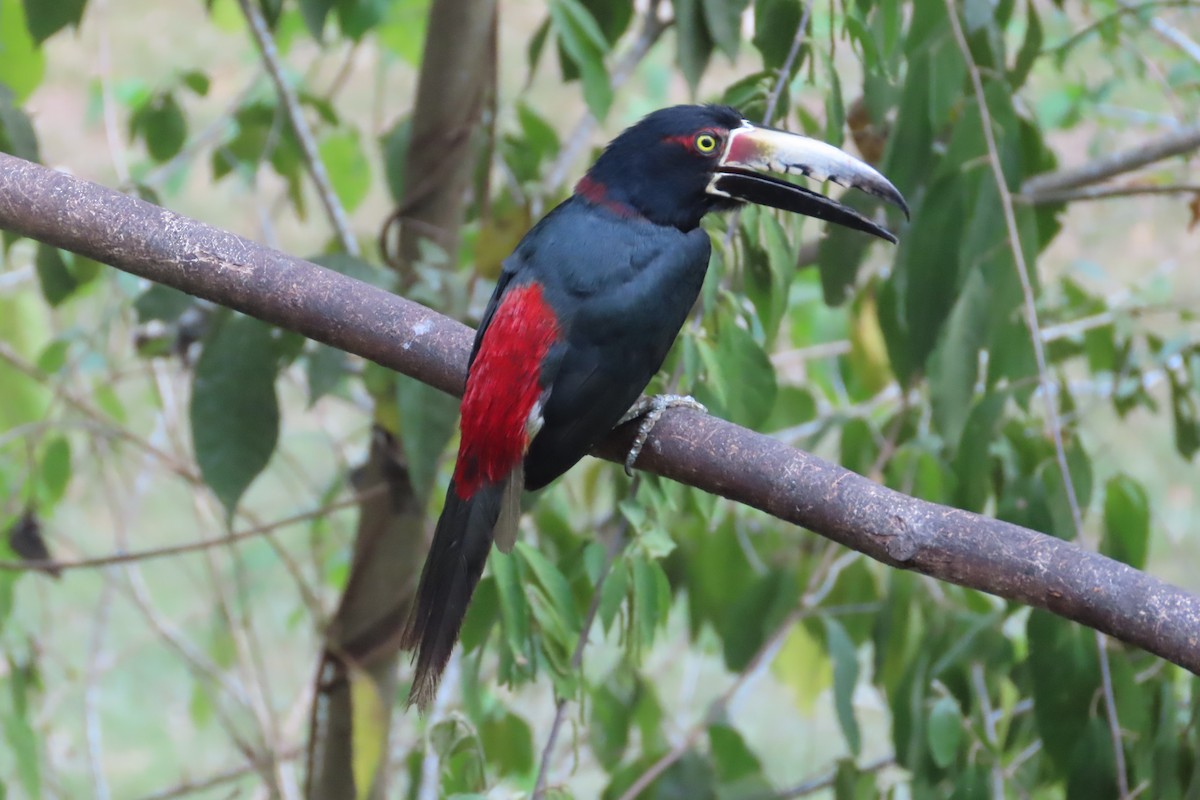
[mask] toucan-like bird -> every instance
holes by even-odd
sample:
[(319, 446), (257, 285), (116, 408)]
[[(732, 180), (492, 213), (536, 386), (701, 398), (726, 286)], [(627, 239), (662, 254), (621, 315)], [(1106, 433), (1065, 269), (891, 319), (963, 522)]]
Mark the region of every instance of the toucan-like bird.
[(710, 258), (710, 236), (699, 227), (703, 216), (750, 202), (823, 219), (895, 242), (892, 233), (837, 201), (765, 173), (793, 173), (858, 189), (908, 210), (898, 190), (872, 167), (821, 141), (750, 123), (732, 108), (721, 106), (678, 106), (651, 113), (611, 142), (568, 198), (543, 218), (508, 257), (475, 338), (461, 411), (461, 441), (453, 474), (401, 644), (415, 651), (415, 676), (408, 702), (427, 705), (449, 658), (493, 541), (506, 553), (515, 541), (522, 491), (543, 488), (577, 462), (634, 409), (644, 388), (661, 366), (700, 291)]

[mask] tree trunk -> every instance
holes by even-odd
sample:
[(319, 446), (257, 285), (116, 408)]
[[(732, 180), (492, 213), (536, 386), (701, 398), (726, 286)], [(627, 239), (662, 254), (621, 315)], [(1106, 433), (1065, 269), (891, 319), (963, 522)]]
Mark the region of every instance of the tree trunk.
[[(386, 797), (388, 739), (392, 702), (396, 693), (399, 637), (413, 597), (428, 543), (422, 512), (428, 498), (415, 496), (398, 440), (404, 430), (389, 433), (377, 427), (367, 464), (359, 472), (358, 488), (387, 487), (362, 503), (350, 577), (336, 616), (330, 628), (318, 673), (310, 731), (308, 798), (312, 800), (340, 800), (363, 796), (353, 777), (353, 714), (349, 673), (371, 678), (383, 708), (382, 741), (375, 744), (383, 755), (369, 797), (376, 800)], [(410, 285), (422, 238), (427, 238), (448, 255), (449, 268), (454, 268), (461, 225), (483, 121), (494, 96), (496, 15), (495, 0), (435, 0), (431, 7), (407, 157), (405, 197), (389, 222), (398, 222), (398, 258), (390, 259), (404, 286)], [(376, 413), (376, 419), (393, 417)]]

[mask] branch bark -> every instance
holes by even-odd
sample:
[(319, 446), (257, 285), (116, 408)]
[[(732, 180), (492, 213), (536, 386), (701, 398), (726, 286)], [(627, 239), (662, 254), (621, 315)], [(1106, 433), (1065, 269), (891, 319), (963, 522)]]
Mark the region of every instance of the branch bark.
[[(640, 468), (759, 509), (891, 565), (1041, 608), (1136, 645), (1200, 675), (1200, 597), (1111, 559), (1029, 529), (907, 496), (776, 440), (694, 411), (674, 408), (655, 427), (637, 464)], [(457, 395), (462, 389), (471, 335), (466, 327), (414, 303), (139, 200), (11, 156), (0, 154), (0, 228), (74, 251), (132, 273), (167, 284), (351, 352)], [(636, 432), (626, 425), (609, 436), (595, 454), (620, 462)]]

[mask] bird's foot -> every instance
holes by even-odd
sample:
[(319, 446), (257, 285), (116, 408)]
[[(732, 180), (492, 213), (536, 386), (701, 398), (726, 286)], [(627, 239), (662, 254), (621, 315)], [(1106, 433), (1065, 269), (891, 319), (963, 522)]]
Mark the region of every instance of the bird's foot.
[(632, 476), (634, 464), (637, 460), (651, 431), (663, 413), (669, 408), (680, 407), (706, 412), (706, 407), (690, 396), (671, 394), (664, 394), (650, 397), (642, 396), (622, 417), (618, 423), (619, 426), (635, 419), (641, 418), (637, 434), (624, 463), (624, 468), (627, 475)]

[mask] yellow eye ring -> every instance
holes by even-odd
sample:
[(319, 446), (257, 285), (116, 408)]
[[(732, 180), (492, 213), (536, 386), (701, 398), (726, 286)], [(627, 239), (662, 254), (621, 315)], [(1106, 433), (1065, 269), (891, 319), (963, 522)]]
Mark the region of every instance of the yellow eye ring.
[(694, 145), (697, 151), (704, 154), (712, 153), (716, 149), (718, 142), (715, 136), (709, 133), (699, 133), (694, 140)]

